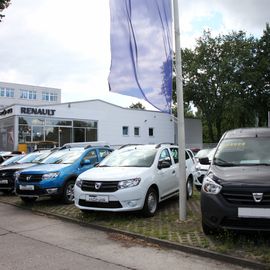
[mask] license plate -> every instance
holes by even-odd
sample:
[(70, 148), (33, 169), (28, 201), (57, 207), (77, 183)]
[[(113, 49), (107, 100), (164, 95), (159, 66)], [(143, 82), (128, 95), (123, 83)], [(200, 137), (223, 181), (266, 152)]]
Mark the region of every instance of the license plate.
[(109, 201), (109, 200), (108, 196), (98, 196), (86, 195), (86, 201), (93, 202), (99, 202), (108, 203)]
[(0, 180), (0, 184), (8, 184), (8, 180)]
[(269, 218), (270, 220), (270, 208), (238, 208), (238, 217), (247, 218)]
[(34, 190), (34, 185), (21, 185), (19, 186), (20, 190)]

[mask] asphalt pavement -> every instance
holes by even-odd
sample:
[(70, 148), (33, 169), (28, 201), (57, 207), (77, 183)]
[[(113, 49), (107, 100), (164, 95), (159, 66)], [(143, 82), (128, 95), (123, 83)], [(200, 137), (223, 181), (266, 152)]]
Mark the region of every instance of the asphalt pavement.
[(9, 205), (0, 203), (0, 270), (38, 270), (57, 269), (61, 270), (100, 269), (104, 269), (108, 270), (113, 269), (145, 269), (149, 270), (168, 269), (220, 269), (248, 269), (242, 267), (229, 264), (175, 250), (167, 249), (143, 241), (130, 238), (121, 234), (104, 232), (80, 225), (49, 217), (36, 214), (26, 210)]

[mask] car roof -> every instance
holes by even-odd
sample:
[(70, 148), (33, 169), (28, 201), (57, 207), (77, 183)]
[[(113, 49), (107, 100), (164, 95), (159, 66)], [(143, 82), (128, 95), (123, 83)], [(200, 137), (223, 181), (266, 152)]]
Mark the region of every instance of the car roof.
[(233, 138), (240, 138), (259, 137), (270, 137), (270, 128), (243, 128), (239, 129), (236, 129), (227, 131), (224, 135), (224, 139)]
[(82, 142), (68, 143), (64, 144), (60, 149), (64, 149), (78, 147), (88, 148), (93, 147), (104, 147), (108, 148), (111, 146), (107, 143), (102, 141), (95, 141), (91, 142)]
[(178, 148), (178, 145), (173, 144), (169, 143), (161, 143), (159, 144), (130, 144), (122, 145), (118, 150), (126, 149), (130, 150), (131, 149), (149, 149), (160, 149), (166, 147), (174, 147)]

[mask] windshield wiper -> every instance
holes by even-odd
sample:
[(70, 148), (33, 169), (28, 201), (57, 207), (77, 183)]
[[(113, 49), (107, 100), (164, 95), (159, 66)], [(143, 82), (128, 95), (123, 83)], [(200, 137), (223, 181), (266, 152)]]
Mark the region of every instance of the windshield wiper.
[(112, 166), (106, 165), (98, 165), (95, 167), (110, 167)]
[(219, 158), (214, 158), (214, 165), (221, 166), (225, 167), (238, 166), (239, 164), (232, 163)]
[(241, 166), (270, 166), (270, 163), (242, 163)]

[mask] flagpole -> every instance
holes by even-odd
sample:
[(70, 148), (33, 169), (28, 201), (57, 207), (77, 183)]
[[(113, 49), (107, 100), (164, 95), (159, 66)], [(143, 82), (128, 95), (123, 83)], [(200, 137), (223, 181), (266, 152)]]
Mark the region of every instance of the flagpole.
[(179, 156), (179, 199), (179, 217), (181, 221), (186, 220), (186, 175), (185, 152), (185, 138), (184, 115), (184, 110), (183, 93), (182, 70), (181, 57), (180, 36), (179, 15), (178, 0), (173, 0), (174, 18), (175, 42), (176, 71), (176, 82), (177, 104), (177, 124), (178, 134)]

